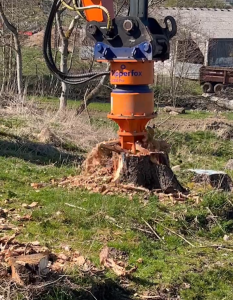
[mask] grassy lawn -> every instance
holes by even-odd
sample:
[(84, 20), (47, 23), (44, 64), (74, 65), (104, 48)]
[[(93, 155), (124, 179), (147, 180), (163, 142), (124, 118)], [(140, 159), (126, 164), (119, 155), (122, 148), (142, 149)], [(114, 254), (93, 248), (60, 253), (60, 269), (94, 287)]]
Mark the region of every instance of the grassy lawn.
[[(179, 119), (194, 120), (200, 120), (213, 117), (216, 117), (216, 113), (207, 111), (191, 111), (187, 110), (185, 114), (180, 114), (174, 117)], [(56, 97), (44, 97), (32, 96), (34, 97), (30, 97), (30, 99), (35, 101), (41, 105), (41, 107), (48, 107), (55, 108), (59, 107), (59, 99)], [(109, 102), (95, 102), (91, 103), (88, 107), (89, 110), (93, 112), (98, 112), (109, 113), (111, 109), (110, 99)], [(74, 109), (78, 108), (81, 102), (81, 100), (70, 100), (69, 98), (68, 103), (68, 108)], [(222, 117), (226, 118), (226, 120), (232, 121), (233, 119), (233, 113), (231, 112), (222, 112), (221, 115)], [(160, 115), (163, 115), (163, 112), (161, 108), (160, 111)]]
[[(106, 244), (126, 254), (129, 265), (138, 267), (136, 272), (124, 280), (115, 276), (110, 270), (99, 276), (80, 276), (78, 269), (71, 270), (69, 274), (74, 282), (83, 288), (65, 291), (51, 288), (48, 294), (40, 296), (40, 299), (70, 300), (79, 299), (93, 299), (92, 295), (99, 300), (104, 299), (139, 299), (148, 292), (152, 295), (161, 295), (161, 299), (182, 299), (186, 300), (207, 299), (232, 299), (233, 273), (232, 269), (233, 249), (232, 221), (233, 213), (232, 194), (203, 189), (196, 192), (202, 201), (196, 201), (195, 197), (185, 202), (174, 203), (170, 201), (161, 202), (156, 195), (145, 199), (140, 195), (131, 200), (120, 195), (105, 196), (78, 189), (61, 188), (51, 184), (52, 180), (79, 174), (80, 157), (84, 155), (75, 149), (71, 152), (52, 146), (44, 147), (34, 140), (12, 134), (25, 124), (23, 120), (11, 117), (0, 120), (0, 195), (1, 207), (8, 209), (13, 208), (22, 216), (29, 212), (22, 207), (22, 203), (38, 202), (41, 207), (33, 210), (32, 221), (26, 222), (20, 230), (19, 240), (29, 242), (37, 240), (55, 252), (60, 253), (62, 244), (66, 244), (79, 251), (100, 268), (99, 253)], [(228, 159), (232, 157), (233, 142), (220, 140), (212, 133), (206, 132), (185, 133), (175, 133), (171, 136), (164, 134), (172, 144), (171, 157), (172, 165), (180, 164), (182, 169), (178, 174), (179, 180), (186, 186), (190, 185), (191, 178), (184, 170), (191, 167), (223, 169)], [(38, 190), (32, 188), (31, 183), (47, 183), (45, 187)], [(147, 223), (161, 236), (161, 241), (151, 232)], [(107, 108), (98, 104), (92, 108), (95, 110)], [(224, 235), (230, 236), (227, 241), (223, 240)], [(70, 208), (66, 203), (76, 206)], [(19, 225), (16, 220), (14, 225)]]
[(207, 118), (215, 116), (213, 115), (215, 114), (211, 112), (201, 111), (186, 111), (185, 114), (180, 114), (176, 116), (176, 118), (187, 119), (192, 120), (199, 119), (201, 120)]
[[(59, 107), (59, 99), (56, 97), (37, 97), (33, 96), (32, 98), (31, 96), (31, 100), (36, 101), (42, 108), (46, 107), (55, 108)], [(111, 109), (110, 106), (110, 100), (108, 104), (108, 102), (105, 103), (101, 102), (95, 102), (89, 104), (88, 109), (94, 112), (100, 112), (109, 113)], [(78, 109), (79, 106), (81, 102), (81, 100), (70, 100), (69, 98), (68, 103), (68, 109)]]

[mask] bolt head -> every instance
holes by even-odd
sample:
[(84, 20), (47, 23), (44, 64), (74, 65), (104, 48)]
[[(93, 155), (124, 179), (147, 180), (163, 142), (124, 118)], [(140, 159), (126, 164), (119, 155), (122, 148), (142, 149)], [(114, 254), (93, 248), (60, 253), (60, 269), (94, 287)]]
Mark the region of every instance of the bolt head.
[(134, 26), (133, 21), (131, 20), (125, 20), (123, 24), (123, 27), (125, 31), (129, 32), (133, 30)]
[(149, 52), (150, 48), (150, 44), (148, 43), (144, 43), (143, 48), (143, 49), (145, 52)]
[(88, 25), (87, 29), (88, 33), (93, 34), (91, 35), (95, 35), (97, 31), (97, 26), (92, 24)]
[(102, 53), (103, 51), (103, 46), (101, 44), (97, 44), (96, 47), (98, 51), (98, 52)]

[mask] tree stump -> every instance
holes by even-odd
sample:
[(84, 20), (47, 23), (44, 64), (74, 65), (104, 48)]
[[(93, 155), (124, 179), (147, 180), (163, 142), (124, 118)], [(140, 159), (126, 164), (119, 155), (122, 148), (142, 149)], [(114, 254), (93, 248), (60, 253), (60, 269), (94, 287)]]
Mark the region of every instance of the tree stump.
[(152, 151), (147, 149), (153, 149), (152, 144), (147, 146), (145, 149), (142, 145), (137, 145), (137, 154), (133, 154), (126, 150), (120, 147), (119, 141), (111, 141), (97, 145), (92, 151), (87, 158), (84, 165), (87, 174), (92, 174), (97, 173), (99, 169), (108, 174), (112, 174), (112, 181), (116, 183), (127, 184), (132, 184), (137, 187), (142, 187), (151, 190), (161, 190), (166, 193), (178, 192), (182, 193), (186, 191), (179, 182), (170, 167), (169, 157), (166, 151), (161, 151), (161, 148), (167, 149), (167, 144), (163, 141), (153, 141), (156, 148), (160, 148), (160, 151)]
[(181, 186), (175, 175), (169, 166), (167, 156), (163, 153), (151, 153), (148, 155), (128, 155), (123, 153), (119, 159), (118, 173), (118, 177), (116, 180), (121, 183), (133, 184), (136, 186), (140, 186), (150, 190), (162, 190), (163, 192), (170, 193), (176, 191), (183, 192), (187, 191)]
[(49, 261), (48, 259), (48, 255), (44, 254), (33, 254), (31, 255), (24, 255), (16, 257), (10, 257), (8, 264), (11, 268), (12, 274), (12, 280), (13, 280), (18, 284), (22, 286), (35, 282), (36, 278), (42, 276), (46, 275), (49, 271), (48, 266)]
[(231, 179), (229, 175), (225, 173), (219, 172), (218, 174), (217, 172), (213, 174), (205, 174), (199, 175), (201, 174), (196, 175), (194, 179), (195, 182), (200, 183), (206, 184), (211, 186), (212, 188), (225, 191), (228, 192), (232, 191), (233, 184)]

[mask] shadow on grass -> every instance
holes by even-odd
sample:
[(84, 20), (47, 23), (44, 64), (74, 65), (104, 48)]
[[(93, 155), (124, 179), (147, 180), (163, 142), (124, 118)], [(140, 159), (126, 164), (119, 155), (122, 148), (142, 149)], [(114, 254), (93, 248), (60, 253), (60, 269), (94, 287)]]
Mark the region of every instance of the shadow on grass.
[(133, 299), (134, 291), (123, 287), (119, 284), (111, 279), (104, 279), (103, 278), (101, 282), (97, 282), (93, 279), (91, 284), (89, 288), (81, 285), (81, 283), (78, 287), (75, 283), (72, 289), (72, 284), (67, 284), (67, 286), (57, 286), (51, 287), (46, 290), (41, 294), (33, 298), (33, 300), (91, 300), (95, 299), (102, 300), (127, 300)]
[[(153, 290), (158, 296), (155, 284), (144, 279), (134, 277), (126, 278), (120, 278), (116, 280), (111, 279), (106, 277), (102, 271), (95, 274), (79, 274), (75, 276), (70, 277), (65, 275), (60, 274), (61, 277), (64, 276), (61, 282), (57, 284), (46, 287), (43, 291), (36, 295), (31, 299), (36, 300), (91, 300), (95, 299), (100, 300), (126, 300), (135, 299), (135, 294), (137, 291), (139, 286), (143, 286), (148, 290)], [(155, 299), (164, 300), (169, 298), (164, 293), (162, 293)], [(177, 290), (172, 299), (177, 299)]]
[(9, 281), (9, 276), (6, 278), (0, 277), (0, 283), (1, 287), (0, 294), (1, 299), (7, 299), (49, 300), (91, 300), (95, 299), (102, 300), (128, 300), (133, 299), (133, 295), (135, 294), (135, 290), (123, 286), (119, 283), (111, 279), (106, 278), (102, 272), (97, 274), (84, 274), (81, 272), (71, 275), (64, 275), (64, 273), (55, 273), (51, 272), (43, 279), (34, 277), (34, 278), (30, 283), (23, 286), (16, 285), (13, 281)]
[(25, 138), (22, 138), (12, 134), (0, 132), (0, 156), (7, 157), (14, 157), (19, 158), (32, 163), (39, 165), (46, 165), (53, 164), (59, 167), (63, 165), (73, 165), (75, 164), (80, 165), (83, 161), (83, 150), (76, 149), (75, 153), (70, 153), (67, 148), (66, 150), (58, 148), (51, 144), (45, 144), (31, 141)]

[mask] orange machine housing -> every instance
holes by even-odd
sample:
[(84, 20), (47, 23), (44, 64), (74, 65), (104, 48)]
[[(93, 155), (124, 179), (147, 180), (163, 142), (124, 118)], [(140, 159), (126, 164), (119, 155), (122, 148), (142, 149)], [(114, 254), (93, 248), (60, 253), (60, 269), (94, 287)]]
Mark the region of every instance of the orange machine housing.
[[(147, 136), (146, 126), (149, 121), (155, 117), (154, 108), (154, 97), (153, 92), (149, 89), (149, 85), (154, 83), (154, 61), (125, 60), (116, 60), (110, 60), (111, 67), (110, 72), (110, 83), (116, 87), (111, 94), (111, 112), (108, 116), (108, 118), (116, 122), (119, 126), (118, 134), (120, 138), (121, 146), (124, 149), (129, 150), (135, 154), (136, 152), (136, 142), (143, 142), (143, 139)], [(110, 14), (112, 19), (114, 18), (113, 0), (82, 0), (83, 6), (98, 5), (106, 7)], [(100, 9), (92, 9), (85, 12), (88, 21), (93, 21), (102, 22), (106, 21), (106, 14)], [(101, 62), (105, 62), (109, 60), (104, 59), (97, 61)]]
[[(113, 1), (107, 0), (82, 0), (83, 6), (85, 7), (93, 5), (98, 5), (103, 6), (108, 10), (110, 14), (112, 19), (114, 18), (114, 14)], [(107, 20), (106, 15), (101, 9), (93, 9), (85, 11), (85, 14), (88, 22), (92, 21), (103, 22)]]
[(108, 115), (108, 118), (116, 122), (119, 126), (118, 134), (120, 138), (121, 146), (124, 149), (130, 150), (134, 153), (136, 153), (136, 142), (142, 142), (146, 135), (146, 124), (155, 117), (154, 108), (154, 94), (149, 88), (148, 84), (153, 84), (154, 80), (154, 61), (121, 62), (111, 62), (111, 71), (110, 80), (113, 85), (116, 85), (116, 89), (111, 93), (111, 114)]

